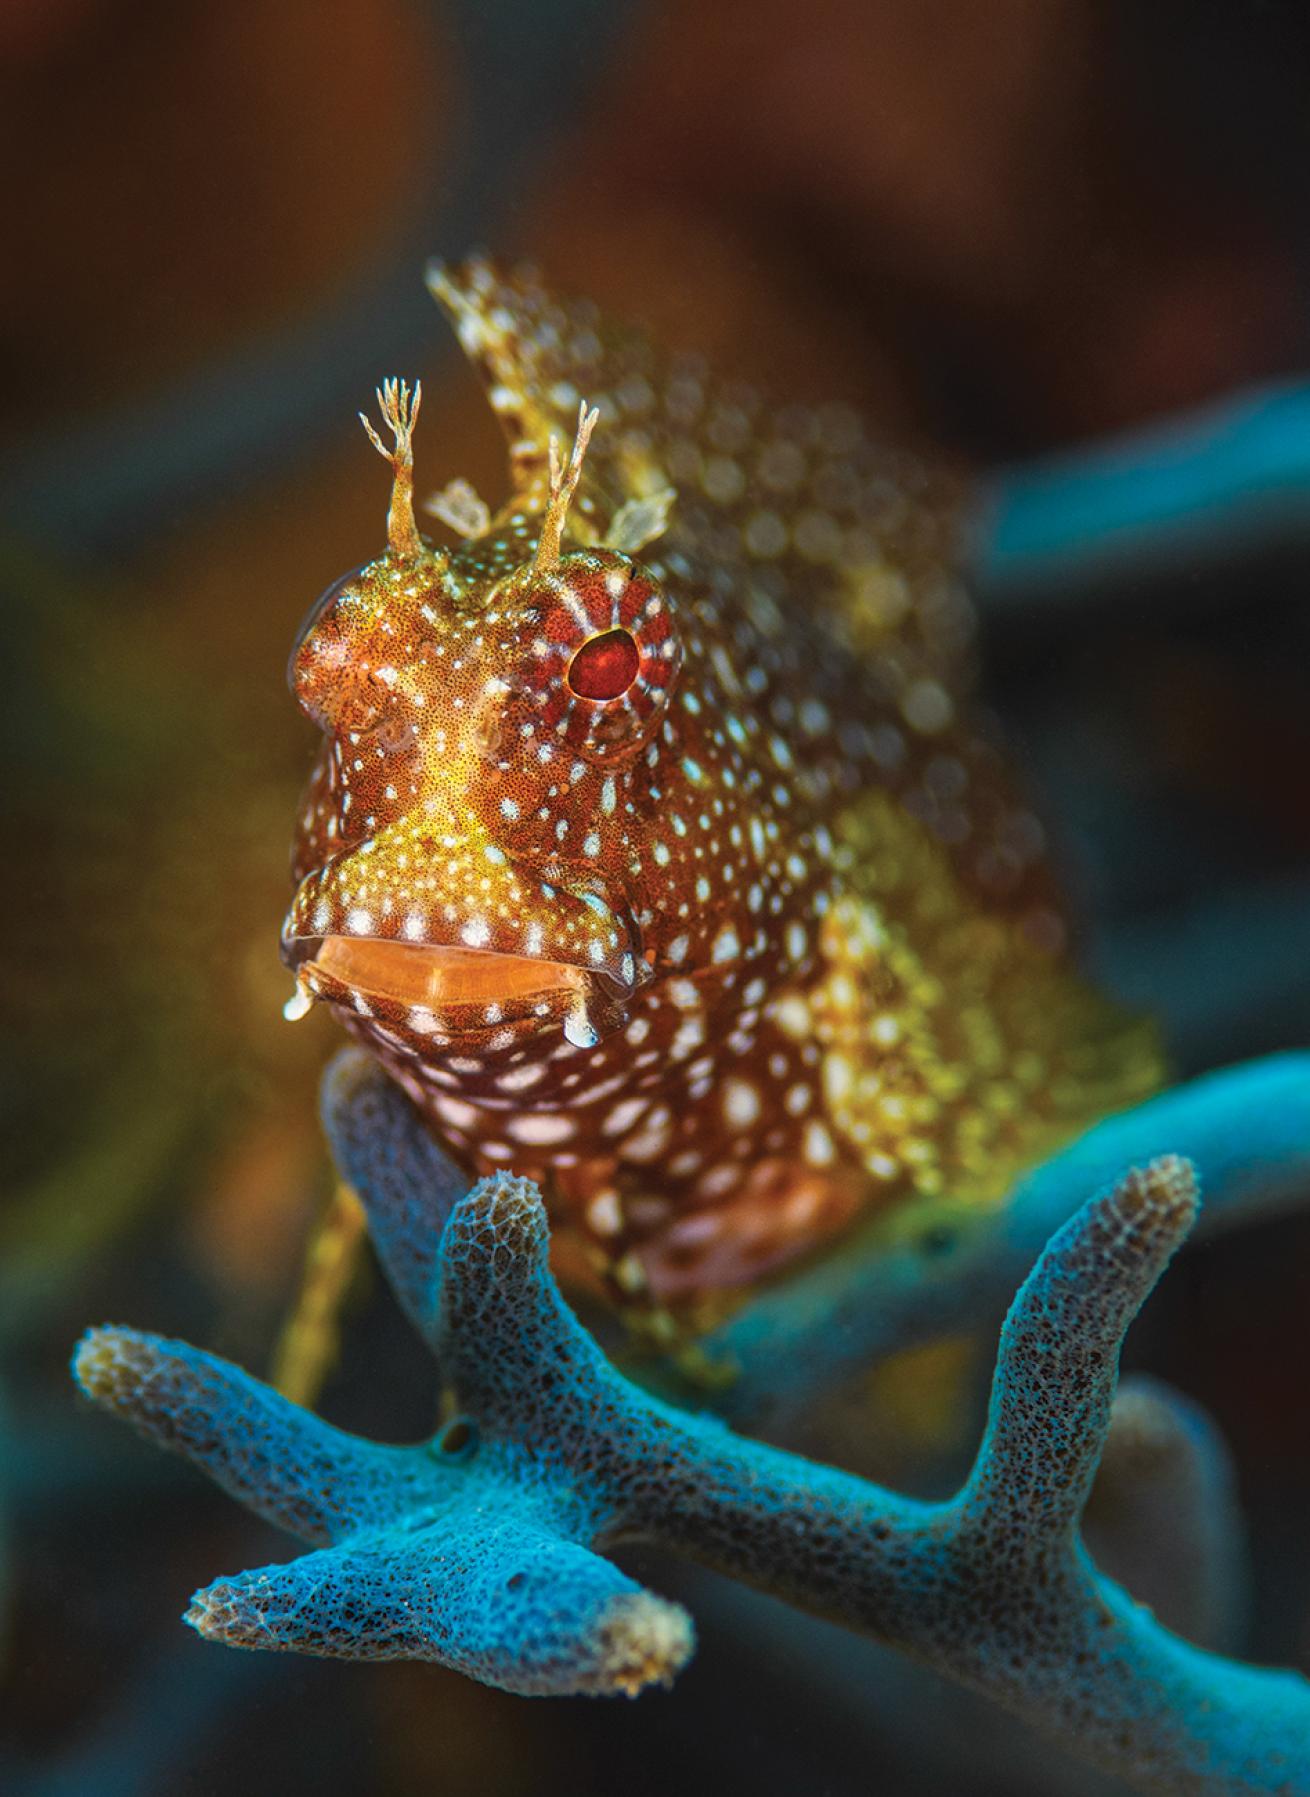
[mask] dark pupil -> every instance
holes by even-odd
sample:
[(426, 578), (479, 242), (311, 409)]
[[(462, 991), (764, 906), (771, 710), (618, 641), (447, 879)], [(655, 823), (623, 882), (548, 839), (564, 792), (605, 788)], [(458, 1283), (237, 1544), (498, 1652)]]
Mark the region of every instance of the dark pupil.
[(597, 636), (582, 645), (573, 658), (568, 673), (569, 686), (579, 695), (594, 700), (606, 700), (620, 697), (637, 677), (640, 659), (636, 643), (627, 630), (615, 629)]

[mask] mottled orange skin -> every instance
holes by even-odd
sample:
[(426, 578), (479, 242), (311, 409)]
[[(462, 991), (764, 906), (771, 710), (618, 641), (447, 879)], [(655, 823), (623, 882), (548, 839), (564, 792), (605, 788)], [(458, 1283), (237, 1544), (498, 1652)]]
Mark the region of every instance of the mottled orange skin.
[[(626, 1298), (689, 1305), (746, 1285), (833, 1238), (861, 1214), (942, 1198), (997, 1202), (1018, 1169), (1157, 1078), (1153, 1046), (1068, 971), (1062, 916), (1043, 857), (1043, 835), (965, 705), (970, 613), (956, 577), (956, 492), (911, 461), (872, 449), (848, 413), (775, 410), (520, 280), (477, 264), (434, 281), (511, 437), (512, 498), (453, 549), (394, 548), (329, 590), (293, 656), (292, 685), (327, 737), (301, 811), (284, 950), (309, 995), (329, 1001), (410, 1093), (455, 1155), (481, 1170), (508, 1165), (544, 1183), (565, 1265), (599, 1273)], [(601, 410), (557, 559), (534, 565), (549, 495), (548, 439), (571, 431), (580, 396)]]

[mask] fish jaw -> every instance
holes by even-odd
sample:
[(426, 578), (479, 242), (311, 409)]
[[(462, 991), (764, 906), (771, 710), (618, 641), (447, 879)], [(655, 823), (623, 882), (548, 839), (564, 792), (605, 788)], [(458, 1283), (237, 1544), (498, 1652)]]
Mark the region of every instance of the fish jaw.
[(500, 849), (467, 828), (457, 836), (406, 819), (301, 879), (282, 931), (282, 954), (305, 994), (374, 1018), (407, 1038), (416, 1034), (433, 1044), (509, 1028), (517, 1035), (560, 1027), (576, 1046), (587, 1046), (621, 1026), (629, 998), (652, 977), (628, 906), (575, 879), (549, 879), (514, 865)]

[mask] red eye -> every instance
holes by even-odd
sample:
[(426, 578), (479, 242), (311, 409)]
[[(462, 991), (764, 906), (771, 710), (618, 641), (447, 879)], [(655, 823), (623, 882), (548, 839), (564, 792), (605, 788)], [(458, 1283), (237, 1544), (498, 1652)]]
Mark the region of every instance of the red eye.
[[(609, 551), (565, 556), (532, 594), (533, 636), (523, 673), (534, 700), (532, 713), (516, 723), (530, 736), (549, 731), (586, 759), (616, 765), (647, 744), (661, 723), (679, 675), (683, 652), (670, 602), (646, 571)], [(531, 755), (548, 761), (550, 750), (532, 743)]]
[(615, 628), (591, 638), (576, 651), (568, 670), (568, 684), (577, 695), (599, 702), (623, 696), (636, 678), (641, 664), (637, 644), (626, 629)]

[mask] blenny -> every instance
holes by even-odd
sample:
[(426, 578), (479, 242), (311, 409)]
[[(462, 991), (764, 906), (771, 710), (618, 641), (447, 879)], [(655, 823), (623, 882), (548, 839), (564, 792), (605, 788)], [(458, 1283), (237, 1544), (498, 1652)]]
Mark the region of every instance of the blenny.
[(510, 439), (510, 497), (495, 513), (462, 481), (430, 502), (455, 541), (434, 547), (414, 520), (412, 437), (420, 390), (389, 382), (380, 396), (394, 474), (386, 552), (330, 587), (305, 624), (290, 663), (294, 695), (325, 737), (299, 816), (283, 954), (299, 980), (294, 1010), (325, 999), (406, 1090), (452, 1154), (479, 1172), (508, 1167), (542, 1182), (552, 1207), (560, 1268), (663, 1315), (700, 1316), (875, 1212), (939, 1197), (997, 1204), (1019, 1171), (1160, 1077), (1153, 1034), (1092, 992), (1075, 973), (1042, 829), (969, 702), (972, 614), (960, 578), (965, 494), (912, 458), (875, 447), (847, 408), (780, 407), (547, 292), (536, 278), (476, 261), (429, 275)]

